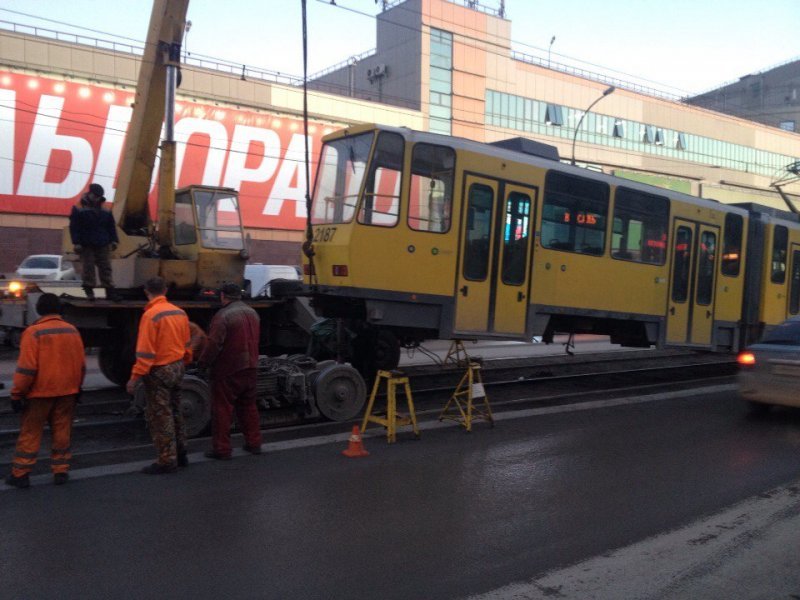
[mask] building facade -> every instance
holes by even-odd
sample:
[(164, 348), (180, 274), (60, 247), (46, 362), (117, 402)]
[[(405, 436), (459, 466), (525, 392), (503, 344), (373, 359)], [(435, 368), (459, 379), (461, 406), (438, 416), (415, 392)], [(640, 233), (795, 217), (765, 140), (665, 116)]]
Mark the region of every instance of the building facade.
[[(512, 50), (512, 21), (504, 17), (501, 4), (492, 9), (470, 0), (387, 0), (377, 19), (377, 47), (314, 76), (309, 85), (310, 136), (315, 157), (324, 133), (355, 123), (380, 122), (488, 142), (521, 135), (557, 146), (562, 159), (614, 174), (726, 202), (755, 202), (785, 209), (785, 202), (772, 186), (800, 156), (800, 139), (797, 134), (693, 105), (596, 74), (581, 72)], [(0, 271), (8, 271), (27, 253), (59, 251), (67, 213), (90, 181), (101, 182), (111, 199), (141, 53), (140, 48), (10, 26), (0, 30), (0, 230)], [(189, 59), (184, 67), (177, 108), (178, 182), (230, 186), (239, 190), (245, 226), (252, 239), (251, 253), (260, 262), (296, 264), (305, 224), (301, 82), (244, 66)], [(800, 186), (793, 182), (782, 188), (792, 202), (800, 198)]]
[(800, 60), (795, 60), (758, 73), (745, 75), (737, 81), (685, 100), (690, 104), (711, 109), (793, 132), (800, 132)]

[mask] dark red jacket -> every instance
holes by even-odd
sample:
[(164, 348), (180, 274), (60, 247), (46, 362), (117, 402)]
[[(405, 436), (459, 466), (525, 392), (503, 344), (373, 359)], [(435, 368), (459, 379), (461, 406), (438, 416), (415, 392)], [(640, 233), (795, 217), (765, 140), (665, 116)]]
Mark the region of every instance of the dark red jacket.
[(260, 318), (254, 310), (241, 301), (233, 301), (218, 311), (211, 322), (205, 347), (199, 361), (202, 365), (209, 366), (213, 378), (225, 377), (246, 369), (253, 369), (258, 367), (260, 329)]

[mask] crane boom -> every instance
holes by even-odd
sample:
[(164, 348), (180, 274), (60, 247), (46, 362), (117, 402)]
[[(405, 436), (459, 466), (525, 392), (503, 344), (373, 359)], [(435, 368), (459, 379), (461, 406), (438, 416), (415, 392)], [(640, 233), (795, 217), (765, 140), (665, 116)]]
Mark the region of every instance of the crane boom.
[[(139, 73), (132, 118), (127, 134), (113, 209), (115, 219), (121, 229), (130, 235), (140, 234), (150, 225), (148, 199), (165, 110), (167, 87), (167, 71), (169, 67), (177, 67), (174, 60), (179, 58), (189, 0), (154, 0), (146, 43)], [(161, 186), (160, 191), (168, 188), (174, 191), (174, 181)], [(159, 197), (160, 208), (165, 208), (167, 198)]]

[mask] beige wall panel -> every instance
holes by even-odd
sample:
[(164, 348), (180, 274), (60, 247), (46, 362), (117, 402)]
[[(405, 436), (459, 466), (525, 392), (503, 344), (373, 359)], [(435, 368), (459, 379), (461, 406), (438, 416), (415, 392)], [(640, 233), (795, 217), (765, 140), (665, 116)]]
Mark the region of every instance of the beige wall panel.
[(93, 74), (98, 77), (114, 80), (116, 79), (115, 64), (114, 56), (103, 53), (96, 53), (94, 57)]
[(485, 99), (484, 86), (484, 80), (482, 77), (462, 72), (454, 71), (452, 75), (453, 86), (452, 87), (454, 95), (459, 95), (472, 98)]
[(26, 42), (19, 38), (13, 36), (0, 33), (0, 55), (5, 62), (11, 62), (15, 63), (20, 62), (24, 62), (25, 58), (25, 50)]
[(47, 66), (56, 70), (69, 70), (72, 66), (72, 59), (70, 50), (66, 52), (64, 48), (57, 45), (48, 45), (47, 48), (48, 57)]
[(195, 72), (192, 80), (191, 87), (186, 87), (184, 90), (185, 93), (194, 93), (202, 95), (209, 95), (213, 92), (214, 86), (213, 81), (214, 77), (212, 74), (204, 72)]
[(48, 62), (48, 54), (47, 45), (40, 43), (26, 41), (25, 48), (24, 62), (35, 67), (45, 67)]
[(94, 53), (88, 50), (76, 49), (71, 50), (71, 61), (72, 69), (82, 74), (90, 75), (94, 74)]
[(453, 65), (454, 69), (484, 77), (486, 76), (486, 59), (485, 57), (486, 51), (472, 45), (464, 44), (454, 44), (453, 53)]
[(219, 77), (214, 77), (212, 80), (212, 94), (217, 97), (221, 97), (225, 98), (236, 97), (231, 95), (231, 88), (230, 84), (231, 80), (227, 78)]
[(115, 56), (114, 60), (115, 64), (114, 69), (118, 81), (130, 82), (134, 87), (138, 78), (139, 60), (126, 56)]

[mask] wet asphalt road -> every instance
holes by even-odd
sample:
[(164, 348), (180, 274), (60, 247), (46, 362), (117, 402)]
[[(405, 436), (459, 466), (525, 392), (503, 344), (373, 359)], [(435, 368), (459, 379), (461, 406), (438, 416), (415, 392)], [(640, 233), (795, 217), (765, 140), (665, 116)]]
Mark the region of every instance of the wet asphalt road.
[[(423, 431), (420, 442), (401, 434), (399, 443), (389, 447), (379, 438), (366, 439), (371, 457), (350, 460), (340, 457), (341, 443), (269, 451), (265, 456), (193, 464), (177, 475), (150, 477), (133, 473), (73, 481), (65, 487), (53, 487), (46, 478), (27, 491), (0, 490), (4, 527), (0, 542), (0, 580), (8, 597), (125, 598), (461, 598), (493, 590), (661, 534), (800, 477), (800, 417), (796, 411), (780, 410), (761, 420), (749, 420), (734, 391), (646, 402), (501, 420), (493, 430), (480, 423), (471, 435), (452, 425)], [(771, 598), (770, 589), (740, 590), (739, 598)], [(784, 574), (781, 585), (794, 585), (800, 593), (800, 576), (795, 568)]]

